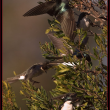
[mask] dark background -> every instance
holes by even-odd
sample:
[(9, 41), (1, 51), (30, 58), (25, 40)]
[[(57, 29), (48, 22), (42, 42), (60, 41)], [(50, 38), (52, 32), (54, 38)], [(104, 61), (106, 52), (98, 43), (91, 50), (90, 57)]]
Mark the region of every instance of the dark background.
[[(45, 30), (50, 27), (49, 26), (47, 19), (51, 19), (53, 18), (46, 14), (43, 15), (27, 17), (23, 17), (23, 14), (38, 4), (37, 2), (42, 0), (3, 0), (3, 80), (7, 79), (6, 78), (14, 76), (13, 71), (15, 71), (17, 75), (18, 74), (22, 73), (24, 71), (32, 65), (36, 63), (39, 63), (45, 61), (45, 59), (41, 56), (41, 52), (39, 42), (43, 43), (46, 41), (48, 42), (49, 40), (45, 34)], [(48, 91), (55, 87), (54, 83), (51, 80), (52, 75), (54, 75), (55, 71), (53, 70), (49, 70), (46, 75), (44, 72), (44, 74), (36, 78), (35, 79), (41, 83), (35, 86), (39, 87), (42, 85), (47, 91)], [(22, 108), (22, 110), (26, 110), (25, 100), (24, 102), (22, 99), (23, 97), (21, 96), (19, 92), (21, 88), (21, 86), (20, 82), (15, 82), (17, 83), (12, 84), (13, 91), (15, 91), (16, 98), (18, 105), (18, 106)], [(92, 52), (92, 47), (95, 47), (95, 42), (94, 44), (93, 36), (91, 36), (90, 35), (88, 44), (89, 44), (91, 52)], [(90, 28), (94, 31), (92, 32), (96, 32), (101, 33), (99, 32), (101, 31), (96, 28)], [(104, 61), (106, 65), (106, 61), (107, 63), (106, 57), (103, 61)], [(93, 61), (94, 65), (98, 63)], [(77, 22), (77, 17), (75, 17), (75, 18)]]

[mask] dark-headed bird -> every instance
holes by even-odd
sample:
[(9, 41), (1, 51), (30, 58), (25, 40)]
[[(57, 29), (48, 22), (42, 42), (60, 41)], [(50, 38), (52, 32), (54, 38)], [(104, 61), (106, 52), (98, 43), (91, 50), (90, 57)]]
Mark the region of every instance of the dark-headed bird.
[[(92, 30), (91, 32), (90, 30), (90, 26), (95, 27), (101, 28), (101, 27), (95, 24), (93, 24), (93, 23), (89, 18), (89, 16), (90, 14), (86, 12), (82, 12), (79, 16), (77, 24), (77, 28), (81, 29), (82, 27), (83, 31), (88, 31), (92, 33), (93, 34)], [(99, 18), (100, 18), (100, 17), (99, 16)]]
[(73, 105), (72, 98), (68, 96), (64, 97), (63, 101), (64, 99), (64, 103), (63, 104), (59, 106), (59, 110), (75, 110), (75, 107)]
[(60, 110), (75, 110), (75, 106), (74, 108), (72, 101), (69, 99), (67, 99), (64, 103), (59, 109)]
[(89, 14), (86, 12), (82, 12), (79, 16), (77, 24), (77, 27), (81, 29), (82, 27), (83, 29), (83, 31), (88, 31), (90, 28), (90, 26), (92, 23), (90, 19), (88, 17)]
[(52, 100), (62, 100), (63, 104), (59, 105), (59, 106), (58, 110), (75, 110), (75, 107), (77, 107), (81, 105), (83, 101), (84, 100), (82, 96), (79, 97), (77, 94), (78, 93), (65, 93), (67, 94), (63, 94), (56, 97), (53, 97)]
[(32, 78), (35, 77), (42, 75), (42, 74), (52, 67), (53, 66), (58, 64), (56, 63), (45, 62), (43, 63), (38, 63), (33, 65), (25, 71), (24, 72), (20, 74), (15, 76), (16, 77), (7, 78), (7, 80), (4, 80), (9, 83), (10, 83), (10, 84), (15, 82), (19, 80), (24, 80), (22, 81), (28, 80), (32, 82), (33, 84), (36, 83), (40, 83), (38, 82), (33, 80)]
[[(59, 106), (59, 110), (75, 110), (75, 107), (77, 107), (81, 105), (82, 101), (82, 97), (77, 97), (77, 96), (76, 92), (75, 94), (71, 93), (67, 93), (69, 94), (64, 95), (62, 99), (64, 102), (63, 104)], [(61, 97), (58, 97), (54, 99), (58, 99)]]
[(74, 41), (74, 39), (76, 35), (77, 34), (73, 31), (76, 31), (76, 26), (74, 17), (74, 13), (72, 9), (69, 5), (69, 0), (58, 0), (54, 1), (50, 1), (43, 3), (42, 3), (35, 7), (31, 9), (22, 16), (34, 16), (44, 14), (46, 13), (50, 15), (51, 16), (55, 16), (56, 19), (60, 22), (62, 30), (65, 35), (71, 39), (71, 41)]

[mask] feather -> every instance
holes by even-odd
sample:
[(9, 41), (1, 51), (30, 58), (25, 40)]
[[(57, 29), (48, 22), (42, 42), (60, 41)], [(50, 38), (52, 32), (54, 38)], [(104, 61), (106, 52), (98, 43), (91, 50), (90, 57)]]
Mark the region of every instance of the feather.
[(51, 1), (47, 2), (46, 2), (39, 5), (31, 9), (22, 16), (34, 16), (43, 14), (47, 13), (52, 16), (53, 16), (54, 12), (53, 14), (56, 4), (56, 2)]
[(76, 35), (77, 34), (73, 31), (76, 31), (76, 26), (74, 17), (74, 13), (72, 9), (68, 9), (67, 11), (63, 12), (63, 13), (56, 16), (56, 18), (61, 24), (62, 31), (63, 31), (66, 36), (70, 38), (71, 41), (74, 41), (74, 39)]

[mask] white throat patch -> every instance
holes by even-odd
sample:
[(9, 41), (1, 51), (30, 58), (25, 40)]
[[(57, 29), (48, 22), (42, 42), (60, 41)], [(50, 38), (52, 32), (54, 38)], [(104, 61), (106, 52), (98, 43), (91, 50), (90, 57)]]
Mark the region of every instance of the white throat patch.
[(72, 106), (71, 101), (66, 101), (61, 109), (62, 110), (73, 110), (73, 104)]
[(85, 31), (89, 30), (90, 26), (90, 22), (89, 18), (83, 18), (80, 22), (80, 28), (84, 28), (82, 29)]

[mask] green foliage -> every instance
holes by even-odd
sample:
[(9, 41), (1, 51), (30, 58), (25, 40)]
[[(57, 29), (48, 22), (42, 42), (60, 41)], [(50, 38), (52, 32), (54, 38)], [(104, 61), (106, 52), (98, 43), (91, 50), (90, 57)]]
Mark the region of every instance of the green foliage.
[(53, 42), (48, 43), (46, 42), (45, 44), (41, 44), (40, 42), (40, 47), (43, 53), (44, 52), (43, 54), (42, 54), (44, 58), (49, 59), (46, 57), (50, 56), (54, 56), (52, 57), (57, 56), (59, 56), (59, 50), (56, 49), (52, 43)]
[[(99, 62), (97, 66), (94, 68), (90, 67), (87, 62), (85, 58), (83, 58), (80, 60), (75, 57), (77, 56), (73, 56), (73, 59), (70, 54), (65, 57), (62, 59), (66, 62), (70, 62), (70, 63), (74, 62), (75, 66), (74, 67), (61, 64), (57, 66), (55, 66), (56, 72), (54, 76), (53, 77), (53, 81), (56, 85), (56, 87), (47, 93), (41, 85), (41, 88), (37, 88), (28, 81), (26, 82), (22, 82), (22, 89), (19, 93), (25, 96), (26, 104), (27, 105), (29, 110), (58, 110), (59, 106), (64, 102), (60, 99), (53, 99), (63, 94), (72, 93), (77, 93), (77, 97), (81, 97), (81, 103), (78, 107), (76, 104), (75, 109), (78, 110), (107, 110), (107, 66), (103, 64), (102, 59), (102, 58), (107, 57), (107, 26), (103, 26), (102, 33), (99, 35), (95, 32), (94, 39), (97, 45), (96, 47), (93, 47), (93, 53), (94, 54), (90, 53), (89, 48), (80, 46), (83, 40), (87, 35), (87, 32), (82, 29), (77, 29), (76, 33), (77, 33), (79, 39), (75, 42), (71, 42), (69, 38), (66, 36), (64, 34), (60, 28), (60, 23), (55, 19), (51, 20), (48, 20), (49, 25), (50, 25), (49, 29), (46, 30), (46, 34), (53, 31), (55, 36), (59, 38), (61, 38), (61, 37), (67, 41), (67, 43), (73, 47), (74, 52), (76, 47), (77, 48), (82, 52), (80, 53), (85, 52), (89, 54), (93, 62), (93, 60), (95, 60)], [(5, 109), (8, 108), (8, 110), (18, 110), (17, 103), (16, 105), (14, 93), (11, 90), (11, 89), (10, 85), (5, 82), (3, 82), (3, 110), (7, 110)], [(60, 56), (60, 52), (63, 53), (65, 52), (62, 50), (57, 50), (52, 43), (52, 42), (47, 43), (46, 41), (44, 45), (40, 43), (40, 49), (41, 47), (43, 57), (46, 58), (49, 56), (54, 56), (52, 57)], [(75, 4), (72, 1), (71, 4)], [(53, 60), (55, 59), (50, 59)]]
[[(51, 27), (45, 31), (45, 34), (48, 34), (51, 31), (51, 32), (54, 31), (54, 32), (57, 32), (57, 33), (62, 32), (58, 25), (60, 25), (60, 23), (56, 19), (53, 19), (53, 21), (50, 20), (48, 19), (48, 22)], [(57, 24), (59, 24), (57, 25)]]
[(11, 86), (4, 81), (2, 82), (3, 84), (3, 92), (2, 96), (3, 100), (3, 110), (20, 110), (17, 105), (15, 98), (15, 95), (13, 91), (12, 90)]
[[(76, 109), (87, 110), (87, 109), (92, 110), (96, 109), (99, 110), (106, 110), (107, 108), (107, 86), (108, 85), (104, 85), (104, 81), (103, 83), (102, 80), (104, 77), (105, 84), (107, 84), (107, 79), (106, 81), (107, 73), (103, 71), (106, 70), (107, 72), (107, 66), (102, 63), (102, 58), (107, 56), (107, 52), (106, 50), (107, 46), (106, 41), (107, 43), (107, 27), (105, 26), (102, 31), (102, 35), (101, 33), (99, 37), (99, 35), (95, 34), (95, 41), (97, 45), (97, 46), (93, 48), (93, 53), (95, 54), (91, 54), (91, 58), (94, 60), (96, 60), (99, 62), (98, 66), (96, 66), (94, 70), (90, 67), (87, 64), (87, 62), (84, 57), (81, 62), (80, 60), (79, 60), (74, 57), (74, 58), (69, 57), (72, 55), (69, 55), (67, 56), (62, 59), (66, 62), (74, 62), (75, 64), (79, 63), (79, 65), (77, 65), (74, 67), (66, 66), (61, 64), (56, 67), (56, 72), (54, 76), (54, 80), (53, 80), (56, 85), (56, 88), (51, 90), (50, 92), (53, 97), (56, 97), (62, 94), (69, 93), (77, 93), (79, 97), (81, 96), (83, 97), (83, 101), (82, 105), (78, 107), (76, 105)], [(86, 51), (86, 53), (90, 54), (89, 49), (85, 48), (83, 48), (79, 46), (82, 42), (85, 37), (87, 36), (87, 32), (83, 32), (82, 28), (81, 30), (77, 30), (77, 33), (79, 37), (79, 41), (74, 42), (74, 43), (70, 41), (67, 37), (63, 37), (65, 35), (60, 36), (62, 37), (67, 39), (64, 39), (67, 41), (69, 45), (76, 47), (80, 47), (79, 48), (81, 51)], [(54, 46), (50, 43), (49, 42), (47, 47), (46, 44), (42, 45), (41, 47), (41, 48), (43, 52), (46, 52), (45, 56), (57, 56), (60, 54), (55, 54)], [(58, 38), (60, 34), (61, 35), (61, 33), (57, 33), (56, 35)], [(59, 50), (59, 52), (63, 53), (65, 51)], [(42, 49), (42, 46), (45, 46), (43, 47)], [(44, 47), (46, 48), (44, 49), (43, 49)], [(80, 37), (83, 36), (82, 38)], [(53, 26), (55, 26), (54, 24)], [(48, 51), (49, 49), (49, 53)]]
[(107, 29), (106, 25), (102, 31), (102, 33), (99, 37), (96, 33), (95, 36), (95, 41), (98, 46), (98, 47), (95, 48), (99, 51), (99, 55), (101, 53), (104, 55), (101, 57), (107, 56), (106, 52), (107, 53), (106, 47), (107, 49)]
[(27, 105), (26, 103), (27, 107), (28, 105), (29, 110), (48, 110), (49, 108), (54, 110), (53, 101), (51, 99), (50, 95), (47, 94), (45, 90), (44, 90), (42, 86), (40, 87), (42, 88), (35, 88), (29, 81), (25, 83), (23, 81), (22, 84), (22, 91), (19, 92), (27, 98), (23, 99), (26, 100)]

